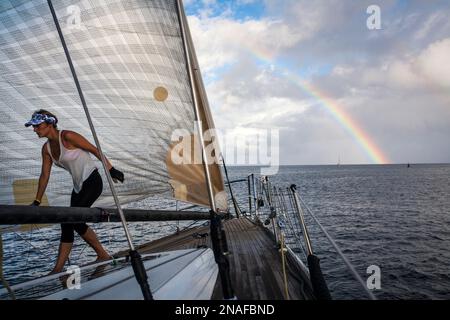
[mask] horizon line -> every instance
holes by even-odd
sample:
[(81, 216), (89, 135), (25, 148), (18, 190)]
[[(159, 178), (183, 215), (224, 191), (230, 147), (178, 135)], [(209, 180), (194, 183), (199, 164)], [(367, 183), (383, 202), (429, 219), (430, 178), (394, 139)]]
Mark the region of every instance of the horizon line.
[[(325, 164), (280, 164), (279, 167), (288, 166), (337, 166), (335, 167), (342, 166), (373, 166), (408, 165), (450, 165), (450, 162), (399, 162), (397, 163), (376, 164), (372, 163), (356, 163), (352, 164), (352, 163), (345, 164), (327, 163), (329, 164), (323, 163)], [(260, 165), (232, 164), (227, 164), (227, 167), (259, 167), (263, 168), (266, 167), (266, 168), (271, 166), (269, 165)]]

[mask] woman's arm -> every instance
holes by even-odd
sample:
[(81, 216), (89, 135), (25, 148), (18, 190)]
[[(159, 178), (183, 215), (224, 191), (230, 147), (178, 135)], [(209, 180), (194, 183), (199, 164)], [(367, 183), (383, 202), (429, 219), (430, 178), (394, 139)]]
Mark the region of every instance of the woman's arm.
[(41, 155), (42, 153), (42, 165), (41, 172), (39, 180), (37, 193), (35, 199), (39, 201), (39, 204), (41, 201), (47, 186), (49, 179), (53, 162), (46, 148), (47, 143), (45, 143), (42, 148)]
[[(79, 148), (91, 153), (92, 154), (98, 159), (101, 161), (101, 158), (100, 153), (97, 148), (81, 135), (75, 132), (71, 131), (65, 130), (63, 136), (63, 140), (69, 144), (71, 146), (75, 148)], [(109, 160), (105, 157), (108, 171), (109, 170), (113, 167)]]
[[(64, 131), (62, 136), (65, 141), (73, 147), (82, 149), (91, 153), (97, 157), (101, 161), (100, 153), (97, 148), (81, 135), (75, 132), (71, 131)], [(122, 184), (124, 181), (124, 174), (120, 171), (114, 168), (110, 162), (105, 156), (107, 166), (107, 170), (108, 170), (114, 182), (117, 183), (119, 180)]]

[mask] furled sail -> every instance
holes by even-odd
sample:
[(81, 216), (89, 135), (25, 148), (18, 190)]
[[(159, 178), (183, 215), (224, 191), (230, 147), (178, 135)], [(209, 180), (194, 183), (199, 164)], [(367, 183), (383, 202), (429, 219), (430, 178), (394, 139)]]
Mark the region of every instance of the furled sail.
[[(185, 52), (176, 0), (109, 0), (95, 1), (59, 0), (53, 2), (57, 16), (104, 153), (114, 165), (125, 173), (125, 183), (116, 186), (122, 203), (138, 200), (156, 194), (166, 194), (185, 201), (208, 206), (209, 202), (204, 171), (201, 163), (178, 162), (173, 160), (173, 154), (185, 157), (188, 150), (179, 147), (192, 140), (191, 151), (200, 147), (195, 125), (193, 90), (201, 97), (199, 105), (203, 130), (211, 130), (214, 126), (201, 79), (197, 70), (193, 82), (189, 75), (186, 55), (196, 64), (195, 51)], [(45, 109), (57, 115), (59, 128), (77, 131), (94, 143), (51, 13), (46, 0), (1, 0), (0, 8), (0, 204), (30, 204), (34, 198), (41, 168), (41, 147), (45, 140), (39, 140), (33, 130), (25, 128), (24, 124), (36, 109)], [(68, 173), (54, 166), (44, 199), (50, 205), (68, 206), (73, 182)], [(226, 211), (227, 205), (222, 176), (216, 160), (210, 167), (215, 201), (218, 209)], [(104, 192), (95, 205), (111, 206), (113, 202), (108, 185), (104, 182)], [(193, 47), (188, 33), (188, 48)], [(218, 146), (215, 145), (214, 156), (218, 156)], [(175, 132), (185, 132), (181, 136)]]

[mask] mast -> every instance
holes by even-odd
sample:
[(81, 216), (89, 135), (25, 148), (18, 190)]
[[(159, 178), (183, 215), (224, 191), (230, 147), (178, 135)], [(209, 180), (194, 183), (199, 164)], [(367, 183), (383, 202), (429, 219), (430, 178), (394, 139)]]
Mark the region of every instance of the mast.
[[(205, 148), (205, 143), (203, 135), (203, 127), (200, 123), (201, 119), (200, 108), (200, 102), (205, 109), (208, 103), (194, 48), (183, 6), (182, 0), (177, 0), (176, 2), (182, 37), (190, 84), (191, 84), (191, 92), (194, 104), (195, 119), (198, 125), (198, 129), (199, 141), (201, 145), (203, 165), (210, 204), (211, 209), (210, 213), (211, 225), (211, 239), (216, 262), (217, 262), (223, 290), (224, 299), (228, 300), (232, 299), (236, 299), (232, 286), (229, 271), (229, 261), (225, 254), (228, 250), (225, 233), (221, 221), (221, 217), (217, 212), (208, 160)], [(208, 116), (205, 113), (205, 118)]]
[(107, 168), (106, 159), (103, 153), (86, 103), (73, 63), (68, 49), (55, 11), (51, 0), (47, 0), (54, 22), (70, 68), (76, 87), (92, 133), (95, 141), (96, 146), (101, 156), (101, 161), (116, 204), (130, 249), (130, 255), (134, 272), (137, 280), (141, 287), (143, 295), (145, 300), (151, 300), (153, 299), (148, 282), (147, 275), (141, 258), (139, 254), (135, 249), (131, 236), (128, 230), (126, 222), (115, 188), (110, 174)]

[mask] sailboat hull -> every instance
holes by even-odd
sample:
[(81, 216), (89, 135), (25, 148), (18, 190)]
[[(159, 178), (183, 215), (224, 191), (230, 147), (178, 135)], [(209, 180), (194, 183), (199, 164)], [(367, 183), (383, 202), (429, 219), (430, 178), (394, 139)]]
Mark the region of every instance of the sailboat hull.
[[(214, 260), (214, 256), (211, 249), (193, 249), (191, 250), (182, 250), (152, 255), (153, 259), (144, 262), (153, 296), (157, 300), (185, 300), (210, 299), (215, 285), (218, 272), (217, 265)], [(80, 289), (66, 289), (41, 298), (45, 300), (59, 300), (63, 299), (76, 300), (138, 300), (143, 299), (141, 290), (136, 280), (131, 265), (121, 270), (99, 277), (80, 284)]]
[[(118, 259), (115, 263), (105, 262), (78, 268), (72, 266), (69, 272), (48, 276), (13, 286), (14, 291), (17, 299), (66, 300), (143, 300), (143, 295), (134, 275), (131, 264), (125, 257)], [(143, 255), (143, 263), (149, 279), (150, 287), (155, 300), (206, 300), (211, 299), (217, 279), (218, 269), (212, 249), (207, 248), (160, 252)], [(8, 294), (4, 288), (0, 293), (1, 299), (7, 299)]]

